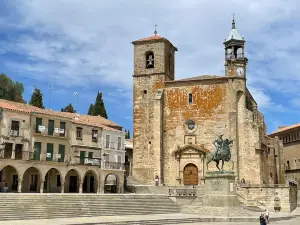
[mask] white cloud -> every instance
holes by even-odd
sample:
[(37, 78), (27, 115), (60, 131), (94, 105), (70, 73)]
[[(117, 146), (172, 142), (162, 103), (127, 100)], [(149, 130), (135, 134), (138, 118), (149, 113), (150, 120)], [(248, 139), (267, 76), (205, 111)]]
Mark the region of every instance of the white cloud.
[[(284, 1), (278, 0), (267, 0), (263, 1), (255, 0), (230, 0), (226, 1), (214, 0), (184, 0), (163, 0), (144, 1), (130, 0), (91, 0), (87, 1), (77, 0), (32, 0), (28, 1), (20, 0), (12, 0), (5, 6), (14, 12), (6, 15), (0, 19), (0, 30), (4, 32), (10, 30), (21, 32), (9, 37), (1, 43), (0, 54), (11, 53), (20, 55), (22, 60), (12, 58), (6, 59), (5, 65), (11, 69), (22, 72), (25, 77), (29, 75), (35, 79), (42, 81), (50, 79), (62, 86), (83, 88), (90, 85), (97, 86), (110, 86), (115, 89), (108, 94), (109, 101), (114, 101), (123, 95), (124, 102), (132, 101), (133, 46), (129, 43), (136, 39), (152, 35), (154, 24), (158, 24), (159, 34), (169, 39), (179, 50), (176, 54), (176, 78), (182, 78), (204, 74), (211, 74), (222, 75), (224, 68), (224, 51), (222, 43), (230, 30), (232, 10), (236, 13), (236, 25), (239, 31), (246, 38), (246, 54), (249, 59), (248, 74), (248, 84), (261, 108), (283, 111), (288, 107), (275, 100), (271, 93), (276, 89), (278, 94), (282, 93), (289, 99), (287, 95), (296, 93), (300, 84), (300, 67), (298, 62), (299, 54), (300, 30), (296, 29), (300, 16), (298, 12), (300, 8), (300, 2), (295, 0)], [(122, 92), (114, 90), (119, 88)]]

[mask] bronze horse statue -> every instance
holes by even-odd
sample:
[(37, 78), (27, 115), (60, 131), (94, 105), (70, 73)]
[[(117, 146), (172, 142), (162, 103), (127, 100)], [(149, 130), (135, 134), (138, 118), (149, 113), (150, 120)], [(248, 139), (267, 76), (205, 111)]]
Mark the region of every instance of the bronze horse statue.
[[(231, 159), (230, 144), (234, 143), (233, 142), (233, 140), (225, 139), (224, 141), (222, 138), (223, 135), (219, 135), (218, 137), (213, 143), (215, 147), (215, 150), (207, 154), (207, 171), (208, 169), (208, 164), (213, 161), (216, 162), (216, 168), (217, 166), (218, 170), (223, 170), (224, 162), (229, 162), (229, 160), (232, 164), (232, 169), (233, 171), (234, 163)], [(219, 167), (220, 160), (222, 163), (221, 169)]]

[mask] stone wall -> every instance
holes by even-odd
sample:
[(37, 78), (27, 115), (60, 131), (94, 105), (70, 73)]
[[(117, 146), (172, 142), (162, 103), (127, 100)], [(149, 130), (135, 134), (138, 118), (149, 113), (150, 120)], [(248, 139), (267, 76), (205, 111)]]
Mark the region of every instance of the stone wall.
[(298, 184), (297, 185), (298, 190), (300, 190), (300, 169), (296, 170), (294, 170), (286, 171), (285, 174), (286, 179), (293, 181)]
[(274, 212), (275, 210), (279, 210), (285, 212), (292, 212), (297, 206), (297, 186), (291, 183), (288, 185), (239, 185), (237, 188), (237, 193), (239, 197), (239, 200), (248, 206), (257, 206), (263, 209), (267, 208), (269, 211)]

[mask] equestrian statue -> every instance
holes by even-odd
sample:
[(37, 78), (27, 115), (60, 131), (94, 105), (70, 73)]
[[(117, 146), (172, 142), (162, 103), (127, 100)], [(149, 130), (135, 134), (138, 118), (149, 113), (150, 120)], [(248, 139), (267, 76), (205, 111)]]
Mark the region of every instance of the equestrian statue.
[[(216, 162), (216, 167), (220, 170), (223, 170), (224, 163), (225, 161), (228, 162), (230, 161), (232, 165), (232, 171), (234, 167), (234, 163), (231, 159), (230, 145), (233, 143), (233, 140), (231, 140), (227, 139), (223, 140), (223, 135), (218, 135), (216, 139), (215, 139), (213, 143), (214, 147), (213, 151), (207, 154), (207, 171), (208, 169), (208, 164), (213, 161)], [(221, 169), (219, 167), (219, 162), (222, 161), (222, 164)]]

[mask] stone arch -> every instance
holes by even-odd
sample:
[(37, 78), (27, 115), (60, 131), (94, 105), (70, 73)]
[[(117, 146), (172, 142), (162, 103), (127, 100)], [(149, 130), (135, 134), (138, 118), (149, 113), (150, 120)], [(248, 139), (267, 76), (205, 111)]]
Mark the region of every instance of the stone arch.
[(148, 51), (146, 52), (145, 53), (145, 67), (146, 69), (153, 68), (154, 68), (155, 65), (154, 60), (155, 59), (154, 52), (152, 51)]
[(187, 163), (189, 164), (185, 165), (183, 172), (183, 181), (184, 185), (198, 185), (199, 180), (198, 175), (198, 167), (193, 163)]
[(120, 179), (118, 175), (113, 173), (108, 173), (110, 174), (107, 174), (104, 180), (104, 193), (118, 193), (119, 191), (119, 187)]
[(0, 170), (0, 189), (1, 189), (6, 192), (17, 192), (18, 190), (19, 175), (19, 171), (14, 166), (10, 165), (4, 165)]
[(97, 193), (98, 189), (98, 174), (93, 170), (87, 170), (83, 177), (83, 192), (86, 193)]
[(44, 185), (44, 192), (51, 193), (60, 193), (61, 191), (61, 181), (63, 177), (63, 176), (60, 170), (56, 168), (51, 168), (46, 171), (44, 179), (45, 180)]
[(22, 185), (22, 192), (39, 192), (43, 190), (43, 186), (42, 188), (44, 180), (42, 173), (38, 167), (31, 166), (26, 169), (23, 174)]
[(80, 184), (82, 181), (80, 173), (76, 168), (69, 169), (65, 176), (64, 191), (65, 192), (67, 193), (72, 192), (79, 192), (80, 186)]

